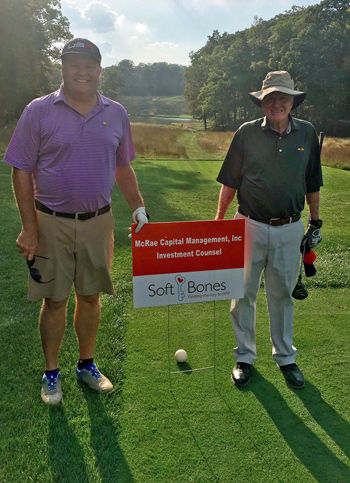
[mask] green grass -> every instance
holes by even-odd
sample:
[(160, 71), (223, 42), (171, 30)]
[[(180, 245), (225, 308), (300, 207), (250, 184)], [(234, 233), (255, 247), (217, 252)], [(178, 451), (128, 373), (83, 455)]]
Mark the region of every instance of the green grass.
[[(113, 207), (116, 223), (116, 251), (112, 274), (117, 290), (116, 297), (102, 296), (102, 318), (96, 350), (96, 361), (117, 387), (110, 396), (96, 394), (76, 383), (74, 370), (77, 354), (77, 345), (72, 325), (73, 299), (69, 306), (69, 321), (59, 363), (63, 374), (64, 402), (60, 408), (48, 408), (40, 400), (40, 381), (43, 370), (43, 360), (37, 326), (39, 304), (26, 302), (26, 267), (14, 244), (20, 225), (10, 186), (10, 168), (0, 164), (1, 297), (0, 304), (0, 482), (173, 482), (181, 480), (187, 482), (350, 482), (350, 427), (349, 350), (350, 222), (348, 217), (350, 198), (350, 172), (324, 167), (325, 186), (322, 190), (321, 215), (324, 221), (322, 244), (316, 250), (318, 276), (305, 281), (310, 293), (306, 300), (296, 302), (295, 325), (295, 343), (299, 351), (298, 361), (307, 381), (306, 389), (298, 393), (288, 389), (271, 356), (267, 312), (263, 291), (259, 293), (257, 332), (258, 358), (254, 365), (253, 380), (246, 389), (239, 390), (229, 381), (233, 362), (232, 349), (235, 343), (228, 315), (229, 301), (134, 310), (132, 306), (131, 248), (129, 238), (130, 212), (118, 191), (114, 192)], [(220, 185), (214, 181), (222, 162), (212, 161), (150, 160), (142, 159), (133, 164), (153, 222), (214, 219)], [(189, 353), (188, 365), (194, 369), (214, 365), (215, 369), (178, 374), (168, 374), (178, 369), (172, 355), (179, 346), (185, 348)], [(228, 216), (233, 216), (235, 209), (233, 205)]]

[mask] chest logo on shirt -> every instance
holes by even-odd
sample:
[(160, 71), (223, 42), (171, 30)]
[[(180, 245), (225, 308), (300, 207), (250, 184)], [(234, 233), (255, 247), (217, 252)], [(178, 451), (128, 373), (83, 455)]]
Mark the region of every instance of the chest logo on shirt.
[(306, 149), (302, 148), (297, 148), (298, 151), (303, 151)]
[(107, 121), (103, 121), (103, 125), (108, 125), (108, 122)]

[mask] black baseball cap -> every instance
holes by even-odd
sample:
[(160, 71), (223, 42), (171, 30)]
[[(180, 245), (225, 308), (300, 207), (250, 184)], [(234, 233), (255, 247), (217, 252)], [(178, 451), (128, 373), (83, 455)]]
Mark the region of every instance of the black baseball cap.
[(64, 55), (69, 54), (79, 54), (88, 55), (96, 59), (101, 64), (101, 54), (99, 48), (93, 43), (87, 39), (83, 38), (74, 38), (65, 44), (62, 51), (61, 58), (62, 59)]

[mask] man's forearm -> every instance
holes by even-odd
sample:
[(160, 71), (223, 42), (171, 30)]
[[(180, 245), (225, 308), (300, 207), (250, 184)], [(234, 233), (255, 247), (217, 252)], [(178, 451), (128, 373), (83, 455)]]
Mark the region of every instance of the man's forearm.
[(12, 179), (14, 192), (19, 210), (22, 222), (23, 228), (28, 230), (37, 225), (35, 213), (34, 202), (34, 191), (32, 179), (32, 174), (28, 172), (15, 168), (13, 168)]
[(34, 203), (34, 191), (32, 177), (31, 173), (13, 167), (12, 177), (13, 183), (13, 187), (19, 210), (22, 223), (22, 230), (16, 242), (23, 257), (31, 259), (34, 255), (38, 242), (38, 229)]
[(306, 201), (308, 206), (309, 212), (310, 220), (315, 220), (319, 219), (319, 215), (320, 195), (320, 191), (306, 194)]
[(132, 211), (133, 211), (137, 208), (144, 206), (144, 201), (142, 196), (139, 190), (138, 185), (137, 179), (133, 168), (129, 165), (121, 167), (117, 167), (115, 175), (115, 178), (119, 188), (124, 197)]
[(221, 220), (225, 218), (225, 215), (234, 198), (236, 193), (236, 189), (234, 189), (225, 185), (222, 185), (220, 192), (218, 204), (218, 207), (216, 215), (215, 220)]

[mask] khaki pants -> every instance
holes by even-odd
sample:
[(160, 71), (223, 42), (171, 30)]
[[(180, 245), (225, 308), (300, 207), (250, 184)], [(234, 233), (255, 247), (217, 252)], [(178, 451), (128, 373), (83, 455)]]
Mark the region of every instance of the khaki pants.
[(36, 255), (34, 267), (40, 271), (43, 281), (54, 280), (45, 284), (37, 283), (29, 277), (28, 300), (39, 300), (45, 298), (49, 298), (56, 302), (65, 299), (70, 293), (73, 283), (77, 294), (83, 295), (92, 295), (102, 292), (115, 294), (110, 275), (114, 246), (114, 219), (111, 211), (96, 217), (83, 221), (55, 216), (36, 211), (39, 229), (39, 244), (36, 250)]
[(291, 295), (297, 280), (300, 257), (300, 245), (304, 231), (303, 225), (301, 220), (295, 223), (274, 227), (247, 218), (237, 212), (235, 219), (246, 219), (245, 265), (244, 298), (233, 300), (231, 306), (231, 318), (237, 344), (234, 353), (236, 361), (252, 364), (257, 356), (255, 336), (256, 314), (256, 299), (260, 284), (262, 272), (264, 272), (264, 283), (270, 321), (270, 330), (273, 356), (278, 365), (283, 365), (294, 363), (296, 359), (297, 351), (293, 344), (293, 326), (294, 302)]

